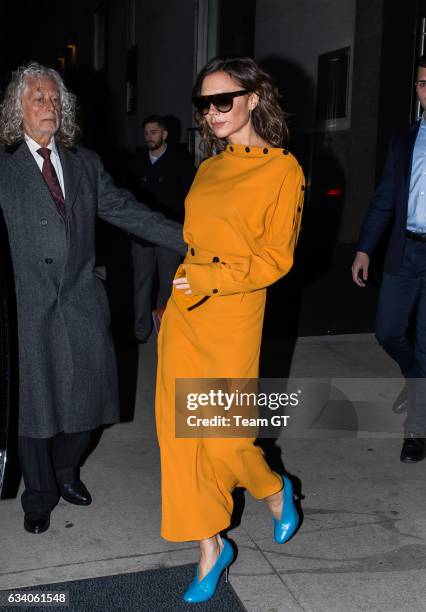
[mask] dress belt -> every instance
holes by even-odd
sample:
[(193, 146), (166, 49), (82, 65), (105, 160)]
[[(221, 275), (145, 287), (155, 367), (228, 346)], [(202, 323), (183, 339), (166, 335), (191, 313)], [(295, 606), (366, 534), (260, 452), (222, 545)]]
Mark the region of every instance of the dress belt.
[(196, 308), (200, 306), (206, 302), (211, 296), (205, 296), (197, 302), (191, 306), (187, 308), (187, 311), (191, 311)]
[(426, 233), (419, 233), (413, 232), (409, 230), (406, 230), (406, 236), (410, 239), (416, 241), (426, 242)]

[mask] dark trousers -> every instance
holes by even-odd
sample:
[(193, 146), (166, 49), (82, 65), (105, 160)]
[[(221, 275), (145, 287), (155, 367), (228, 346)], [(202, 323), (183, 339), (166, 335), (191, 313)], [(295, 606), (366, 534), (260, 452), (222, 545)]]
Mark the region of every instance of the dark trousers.
[(73, 433), (62, 433), (50, 438), (41, 438), (19, 437), (19, 457), (25, 486), (25, 490), (21, 498), (22, 506), (25, 513), (30, 513), (35, 516), (50, 513), (59, 501), (59, 490), (58, 486), (74, 482), (79, 476), (79, 468), (81, 460), (90, 442), (91, 431)]
[[(406, 433), (414, 433), (421, 437), (426, 435), (426, 242), (414, 241), (407, 238), (401, 269), (397, 275), (384, 274), (379, 297), (376, 325), (376, 338), (385, 350), (398, 364), (407, 381), (409, 403), (404, 428)], [(410, 338), (407, 333), (411, 316), (416, 309), (415, 334), (414, 339)]]
[(157, 273), (159, 298), (158, 297), (158, 307), (164, 307), (169, 299), (172, 289), (172, 283), (177, 269), (181, 261), (180, 255), (174, 251), (160, 246), (146, 246), (132, 240), (132, 247), (134, 274), (134, 284), (135, 336), (141, 340), (147, 340), (152, 330), (153, 290), (156, 272)]

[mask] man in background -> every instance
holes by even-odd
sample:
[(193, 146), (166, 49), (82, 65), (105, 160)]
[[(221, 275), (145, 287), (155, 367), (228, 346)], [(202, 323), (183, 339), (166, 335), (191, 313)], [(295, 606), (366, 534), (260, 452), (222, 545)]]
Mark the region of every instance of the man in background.
[[(370, 255), (391, 220), (392, 228), (386, 255), (383, 278), (379, 298), (376, 325), (376, 338), (383, 348), (397, 363), (407, 381), (408, 398), (407, 405), (407, 415), (404, 425), (405, 435), (400, 458), (403, 463), (419, 462), (425, 455), (426, 418), (426, 239), (426, 121), (424, 112), (420, 119), (410, 127), (394, 135), (391, 141), (383, 177), (371, 201), (362, 229), (352, 269), (353, 281), (363, 288), (368, 278)], [(426, 57), (420, 57), (417, 64), (416, 94), (424, 111), (426, 106)], [(414, 342), (408, 333), (411, 316), (416, 315), (415, 337)]]
[[(130, 177), (132, 191), (152, 209), (163, 213), (169, 218), (182, 223), (184, 216), (184, 201), (195, 174), (194, 161), (184, 149), (167, 143), (168, 133), (164, 118), (153, 114), (143, 121), (145, 147), (138, 149), (130, 162)], [(157, 305), (160, 309), (165, 306), (171, 292), (173, 279), (181, 258), (177, 252), (163, 246), (156, 245), (138, 237), (132, 235), (132, 246), (134, 277), (135, 336), (139, 342), (146, 342), (152, 331), (152, 311)], [(156, 294), (158, 290), (158, 303), (156, 303)]]

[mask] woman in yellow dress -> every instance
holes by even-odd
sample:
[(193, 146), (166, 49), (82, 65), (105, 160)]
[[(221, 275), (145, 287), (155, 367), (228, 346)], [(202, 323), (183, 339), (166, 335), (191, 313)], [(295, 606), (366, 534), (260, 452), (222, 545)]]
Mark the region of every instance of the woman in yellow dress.
[(188, 245), (187, 255), (176, 275), (172, 294), (163, 317), (158, 342), (158, 364), (156, 402), (156, 418), (161, 457), (162, 481), (162, 537), (172, 541), (199, 541), (200, 559), (195, 578), (184, 595), (185, 602), (207, 601), (214, 593), (220, 576), (233, 561), (233, 548), (218, 534), (229, 527), (233, 506), (231, 493), (236, 486), (245, 487), (255, 498), (265, 500), (273, 518), (275, 540), (279, 543), (287, 541), (297, 528), (299, 518), (294, 503), (291, 481), (270, 469), (253, 438), (175, 437), (175, 380), (181, 378), (252, 379), (257, 377), (266, 292), (266, 287), (290, 271), (299, 230), (305, 185), (303, 173), (297, 161), (287, 150), (280, 147), (287, 132), (283, 113), (277, 101), (277, 93), (268, 75), (249, 58), (211, 60), (198, 75), (193, 92), (196, 117), (208, 153), (215, 152), (201, 164), (185, 203), (184, 238)]

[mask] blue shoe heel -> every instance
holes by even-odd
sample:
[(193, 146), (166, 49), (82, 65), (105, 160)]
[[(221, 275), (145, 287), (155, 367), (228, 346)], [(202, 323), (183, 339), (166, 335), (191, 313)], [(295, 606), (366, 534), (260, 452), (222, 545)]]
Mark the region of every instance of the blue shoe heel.
[(220, 578), (223, 572), (225, 571), (225, 579), (227, 582), (228, 574), (228, 569), (234, 558), (234, 552), (232, 547), (227, 540), (223, 540), (223, 548), (215, 564), (202, 580), (198, 580), (198, 567), (194, 579), (186, 591), (183, 598), (186, 603), (199, 603), (207, 601), (214, 595)]
[(274, 517), (274, 536), (275, 540), (278, 544), (282, 544), (289, 540), (296, 530), (299, 523), (299, 516), (294, 501), (293, 486), (291, 481), (285, 476), (283, 476), (283, 506), (281, 520), (279, 520)]

